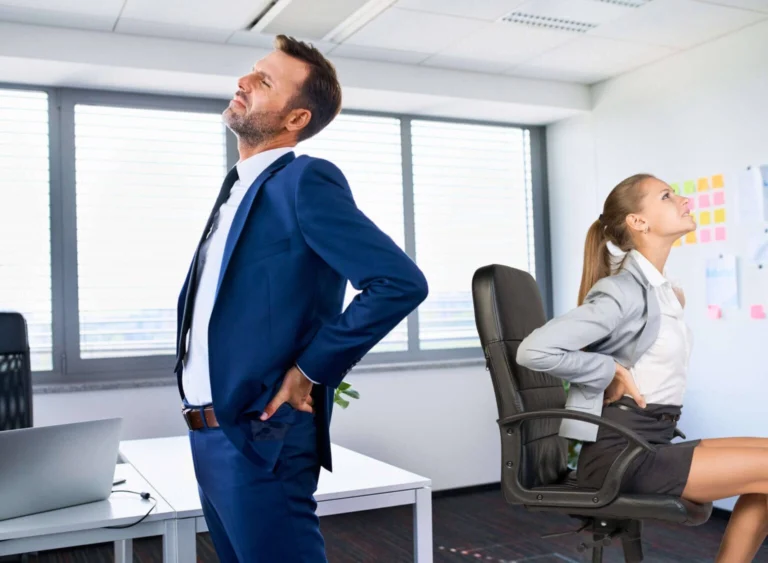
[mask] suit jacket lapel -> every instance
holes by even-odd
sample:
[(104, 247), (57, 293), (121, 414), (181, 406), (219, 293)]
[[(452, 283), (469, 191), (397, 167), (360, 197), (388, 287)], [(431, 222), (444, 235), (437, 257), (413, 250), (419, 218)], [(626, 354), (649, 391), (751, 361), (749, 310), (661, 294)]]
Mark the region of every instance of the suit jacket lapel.
[(236, 212), (226, 241), (219, 278), (217, 286), (217, 294), (227, 270), (231, 257), (240, 237), (251, 208), (263, 184), (274, 174), (295, 159), (295, 154), (291, 152), (280, 157), (262, 172), (248, 189)]

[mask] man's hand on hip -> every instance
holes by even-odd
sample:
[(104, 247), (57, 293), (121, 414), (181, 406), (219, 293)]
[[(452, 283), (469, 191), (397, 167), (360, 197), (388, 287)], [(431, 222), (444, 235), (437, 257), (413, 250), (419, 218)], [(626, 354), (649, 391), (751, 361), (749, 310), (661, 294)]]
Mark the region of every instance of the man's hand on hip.
[(310, 395), (313, 385), (311, 381), (303, 375), (301, 371), (294, 365), (285, 375), (279, 391), (265, 408), (260, 418), (263, 421), (269, 419), (277, 410), (282, 404), (287, 402), (292, 405), (294, 409), (305, 412), (313, 413), (313, 402)]

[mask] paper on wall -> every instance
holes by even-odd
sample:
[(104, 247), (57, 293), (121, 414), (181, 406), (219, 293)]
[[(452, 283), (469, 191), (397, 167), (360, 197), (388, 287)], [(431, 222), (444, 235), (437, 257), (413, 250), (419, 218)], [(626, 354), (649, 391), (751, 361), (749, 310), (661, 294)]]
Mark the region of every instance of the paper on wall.
[(737, 261), (736, 256), (730, 255), (707, 260), (706, 267), (706, 290), (707, 306), (717, 306), (722, 309), (739, 307), (737, 271)]
[(739, 174), (738, 188), (737, 207), (740, 222), (751, 223), (768, 221), (768, 165), (761, 166), (749, 166)]

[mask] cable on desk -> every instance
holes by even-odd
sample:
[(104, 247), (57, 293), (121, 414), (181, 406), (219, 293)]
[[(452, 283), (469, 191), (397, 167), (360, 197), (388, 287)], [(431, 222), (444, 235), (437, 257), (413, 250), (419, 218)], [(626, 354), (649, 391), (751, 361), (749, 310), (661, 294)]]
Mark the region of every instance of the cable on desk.
[(132, 527), (137, 525), (144, 521), (151, 513), (155, 509), (157, 505), (157, 500), (149, 493), (145, 492), (141, 492), (126, 490), (112, 490), (112, 493), (128, 493), (138, 495), (144, 500), (150, 500), (154, 502), (152, 506), (147, 513), (138, 520), (130, 524), (123, 525), (117, 526), (107, 526), (103, 528), (107, 529), (123, 529)]

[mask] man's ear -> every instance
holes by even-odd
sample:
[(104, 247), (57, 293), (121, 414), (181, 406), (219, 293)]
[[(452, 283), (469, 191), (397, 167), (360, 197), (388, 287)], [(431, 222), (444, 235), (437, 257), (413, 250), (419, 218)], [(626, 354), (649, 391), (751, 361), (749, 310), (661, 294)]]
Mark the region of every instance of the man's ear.
[(312, 115), (311, 111), (304, 109), (294, 109), (289, 113), (286, 124), (286, 129), (291, 132), (297, 132), (305, 128), (310, 122)]

